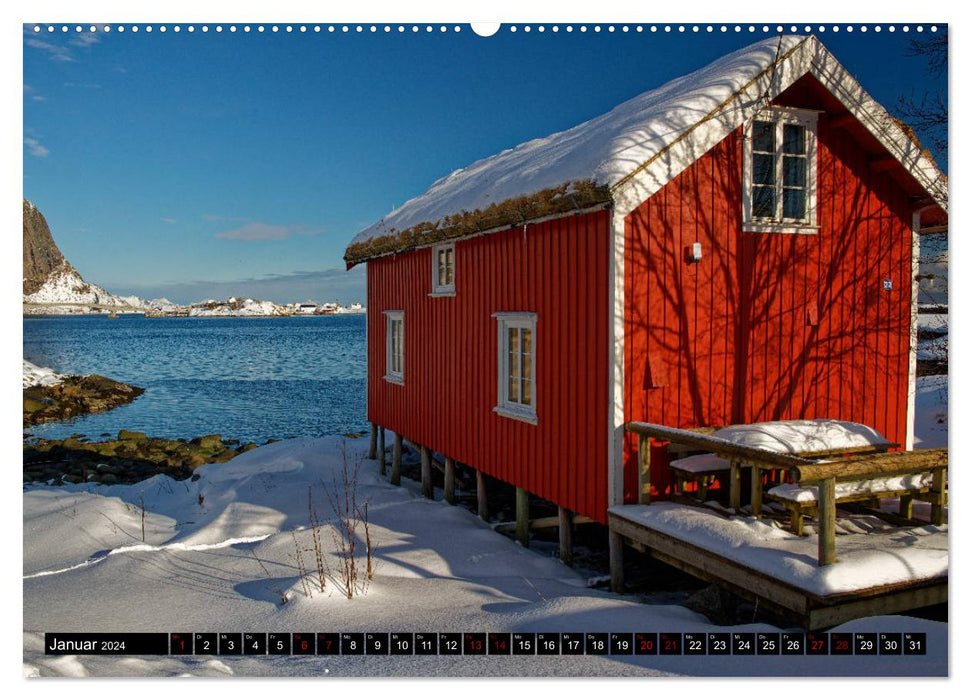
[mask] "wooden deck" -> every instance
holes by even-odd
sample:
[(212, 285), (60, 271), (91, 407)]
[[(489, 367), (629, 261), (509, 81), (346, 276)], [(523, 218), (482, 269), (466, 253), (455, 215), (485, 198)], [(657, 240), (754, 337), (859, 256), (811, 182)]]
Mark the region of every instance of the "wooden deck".
[[(627, 545), (641, 552), (649, 552), (654, 558), (698, 578), (720, 586), (760, 606), (771, 610), (808, 630), (825, 629), (859, 617), (892, 614), (947, 602), (948, 596), (947, 573), (930, 577), (907, 579), (879, 585), (869, 585), (864, 581), (860, 588), (827, 595), (758, 569), (740, 555), (737, 560), (700, 544), (645, 523), (637, 509), (655, 508), (699, 510), (690, 506), (669, 503), (653, 506), (623, 506), (611, 508), (608, 517), (610, 531), (612, 587), (619, 592), (623, 589), (623, 548)], [(770, 548), (759, 548), (763, 561)], [(787, 553), (779, 551), (780, 562)]]

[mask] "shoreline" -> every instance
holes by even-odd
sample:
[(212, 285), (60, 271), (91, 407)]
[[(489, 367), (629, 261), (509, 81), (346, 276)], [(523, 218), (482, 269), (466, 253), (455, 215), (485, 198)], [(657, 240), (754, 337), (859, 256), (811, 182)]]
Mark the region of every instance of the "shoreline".
[[(179, 481), (191, 478), (196, 468), (209, 464), (228, 462), (235, 457), (258, 447), (256, 443), (241, 443), (236, 440), (223, 440), (221, 435), (213, 434), (187, 439), (173, 439), (147, 436), (144, 432), (120, 430), (114, 439), (92, 441), (80, 435), (54, 440), (25, 436), (23, 443), (23, 483), (48, 483), (53, 484), (96, 482), (105, 484), (136, 483), (161, 473)], [(271, 439), (266, 444), (278, 441)]]

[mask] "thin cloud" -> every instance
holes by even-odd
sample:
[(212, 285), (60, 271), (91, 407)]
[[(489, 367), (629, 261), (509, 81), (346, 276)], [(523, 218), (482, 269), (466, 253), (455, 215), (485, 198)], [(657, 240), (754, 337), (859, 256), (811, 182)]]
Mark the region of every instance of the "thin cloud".
[(49, 149), (40, 144), (38, 140), (31, 137), (24, 137), (24, 143), (27, 148), (30, 155), (40, 158), (45, 158), (50, 154)]
[(72, 53), (67, 47), (47, 42), (34, 38), (28, 38), (25, 42), (27, 46), (47, 52), (51, 60), (63, 62), (72, 62), (75, 60)]
[(165, 217), (161, 217), (160, 220), (165, 223), (174, 224), (178, 223), (178, 220), (174, 218)]
[(323, 232), (323, 228), (314, 228), (298, 225), (274, 225), (257, 222), (252, 222), (238, 228), (215, 234), (217, 238), (232, 240), (249, 241), (272, 240), (287, 240), (292, 234), (307, 235), (318, 235)]
[(85, 32), (74, 34), (69, 42), (70, 44), (81, 47), (88, 47), (100, 41), (100, 35), (96, 32)]

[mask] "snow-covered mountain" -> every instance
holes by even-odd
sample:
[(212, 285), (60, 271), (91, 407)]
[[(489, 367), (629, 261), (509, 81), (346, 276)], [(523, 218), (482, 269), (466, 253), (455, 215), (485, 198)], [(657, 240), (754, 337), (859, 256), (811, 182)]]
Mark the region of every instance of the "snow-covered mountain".
[(64, 260), (61, 266), (53, 270), (40, 288), (32, 294), (24, 296), (24, 304), (76, 305), (142, 309), (148, 302), (137, 297), (122, 297), (112, 294), (99, 286), (86, 282), (70, 263)]
[(270, 316), (289, 315), (284, 308), (272, 302), (247, 298), (239, 299), (232, 297), (224, 301), (209, 300), (190, 305), (188, 309), (188, 316)]

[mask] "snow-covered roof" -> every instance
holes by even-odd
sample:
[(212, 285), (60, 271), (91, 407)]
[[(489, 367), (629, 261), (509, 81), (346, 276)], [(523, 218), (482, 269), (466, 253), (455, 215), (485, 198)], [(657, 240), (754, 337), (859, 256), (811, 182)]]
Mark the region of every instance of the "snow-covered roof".
[(812, 72), (916, 178), (944, 210), (947, 206), (942, 176), (934, 164), (814, 37), (791, 35), (764, 40), (722, 57), (704, 68), (637, 96), (605, 114), (570, 129), (530, 141), (460, 169), (433, 183), (425, 193), (405, 203), (354, 237), (345, 254), (347, 265), (450, 238), (500, 229), (525, 221), (612, 202), (625, 211), (642, 202), (806, 73)]

